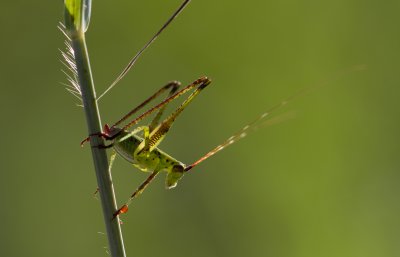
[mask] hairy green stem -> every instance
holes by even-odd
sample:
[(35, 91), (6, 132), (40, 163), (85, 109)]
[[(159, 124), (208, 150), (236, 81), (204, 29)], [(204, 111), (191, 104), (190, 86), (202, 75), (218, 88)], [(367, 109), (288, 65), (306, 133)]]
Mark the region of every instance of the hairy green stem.
[[(91, 147), (93, 159), (101, 201), (106, 229), (109, 243), (110, 252), (112, 257), (126, 257), (121, 230), (118, 218), (113, 219), (113, 214), (116, 210), (116, 204), (114, 191), (111, 176), (108, 170), (108, 162), (105, 149)], [(82, 99), (88, 127), (88, 134), (94, 134), (101, 131), (101, 126), (100, 117), (97, 104), (95, 91), (85, 39), (84, 32), (77, 32), (71, 35), (72, 46), (74, 51), (78, 74), (79, 82), (82, 94)], [(104, 145), (104, 141), (101, 137), (91, 136), (91, 146)]]

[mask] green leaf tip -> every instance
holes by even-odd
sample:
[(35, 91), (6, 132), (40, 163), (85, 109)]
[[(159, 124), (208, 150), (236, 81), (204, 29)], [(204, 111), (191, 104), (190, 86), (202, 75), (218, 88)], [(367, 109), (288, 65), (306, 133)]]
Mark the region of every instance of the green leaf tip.
[(72, 32), (85, 32), (88, 28), (90, 20), (91, 12), (91, 0), (64, 0), (65, 14), (65, 26), (67, 31)]

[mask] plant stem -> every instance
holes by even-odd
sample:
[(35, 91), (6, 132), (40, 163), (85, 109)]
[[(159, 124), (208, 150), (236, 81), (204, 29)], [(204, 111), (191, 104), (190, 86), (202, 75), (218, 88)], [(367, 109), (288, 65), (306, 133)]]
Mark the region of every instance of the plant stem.
[[(112, 257), (126, 257), (119, 220), (118, 218), (113, 219), (113, 214), (116, 210), (116, 204), (114, 190), (111, 178), (111, 175), (108, 169), (108, 162), (105, 149), (101, 149), (96, 147), (91, 147), (93, 159), (101, 201), (106, 229), (109, 243), (110, 252)], [(82, 98), (89, 134), (94, 134), (101, 131), (101, 126), (100, 117), (97, 104), (95, 90), (90, 65), (84, 34), (83, 32), (78, 32), (71, 35), (72, 45), (74, 51), (78, 74), (79, 82), (82, 94)], [(91, 146), (105, 145), (102, 137), (92, 136), (91, 139)]]

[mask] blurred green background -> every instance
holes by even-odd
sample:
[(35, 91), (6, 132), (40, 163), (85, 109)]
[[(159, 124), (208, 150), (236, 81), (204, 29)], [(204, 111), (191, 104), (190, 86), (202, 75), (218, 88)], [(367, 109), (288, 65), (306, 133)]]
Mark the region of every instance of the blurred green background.
[[(213, 78), (213, 83), (180, 117), (160, 148), (186, 163), (192, 162), (271, 106), (304, 87), (329, 80), (330, 84), (288, 105), (284, 111), (297, 110), (296, 118), (263, 130), (227, 149), (200, 165), (173, 190), (164, 190), (164, 179), (160, 176), (123, 218), (123, 230), (128, 256), (196, 256), (351, 257), (400, 257), (400, 206), (399, 202), (400, 132), (400, 66), (399, 1), (370, 1), (350, 0), (328, 1), (228, 1), (194, 0), (142, 57), (126, 78), (99, 103), (103, 122), (112, 123), (168, 81), (179, 80), (186, 84), (203, 75)], [(83, 112), (76, 99), (58, 83), (67, 81), (61, 69), (59, 48), (63, 49), (63, 37), (56, 27), (63, 14), (62, 1), (16, 1), (3, 2), (0, 19), (2, 59), (0, 68), (2, 141), (0, 168), (1, 221), (0, 244), (1, 256), (106, 256), (107, 244), (99, 201), (93, 198), (96, 183), (89, 147), (80, 148), (79, 143), (87, 134)], [(94, 1), (87, 39), (97, 91), (102, 93), (138, 49), (154, 34), (181, 2), (180, 1)], [(122, 203), (146, 176), (118, 158), (113, 173), (118, 202)], [(337, 73), (360, 64), (367, 65), (367, 70), (349, 73), (339, 79), (334, 79)]]

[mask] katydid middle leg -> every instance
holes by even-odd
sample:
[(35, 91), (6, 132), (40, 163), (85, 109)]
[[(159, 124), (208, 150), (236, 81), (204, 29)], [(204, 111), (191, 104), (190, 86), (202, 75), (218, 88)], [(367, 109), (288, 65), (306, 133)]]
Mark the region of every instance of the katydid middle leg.
[[(151, 122), (149, 126), (149, 131), (151, 132), (159, 123), (159, 121), (169, 102), (159, 109), (159, 110)], [(172, 87), (169, 93), (168, 97), (165, 98), (165, 100), (174, 95), (181, 85), (181, 83), (177, 81), (173, 81), (168, 84), (173, 86)]]
[(158, 174), (160, 171), (160, 169), (156, 168), (144, 182), (135, 190), (125, 204), (118, 209), (113, 215), (113, 219), (117, 216), (121, 214), (125, 213), (128, 211), (128, 207), (134, 198), (138, 197), (152, 181)]

